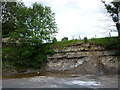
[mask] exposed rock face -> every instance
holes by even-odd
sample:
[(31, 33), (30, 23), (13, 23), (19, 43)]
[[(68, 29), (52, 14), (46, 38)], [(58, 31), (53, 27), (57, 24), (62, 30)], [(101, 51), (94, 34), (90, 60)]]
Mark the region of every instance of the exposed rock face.
[(111, 73), (117, 73), (119, 68), (118, 67), (119, 62), (120, 64), (119, 60), (120, 62), (120, 58), (119, 56), (115, 56), (115, 54), (116, 50), (110, 50), (108, 51), (104, 50), (104, 48), (99, 45), (95, 45), (90, 43), (85, 43), (87, 44), (78, 44), (70, 46), (65, 47), (64, 49), (60, 50), (57, 48), (56, 47), (55, 52), (57, 53), (52, 56), (48, 56), (48, 62), (49, 60), (48, 64), (47, 62), (48, 70), (59, 71), (66, 71), (70, 72), (69, 71), (73, 73), (83, 73), (81, 74), (87, 73), (94, 74)]

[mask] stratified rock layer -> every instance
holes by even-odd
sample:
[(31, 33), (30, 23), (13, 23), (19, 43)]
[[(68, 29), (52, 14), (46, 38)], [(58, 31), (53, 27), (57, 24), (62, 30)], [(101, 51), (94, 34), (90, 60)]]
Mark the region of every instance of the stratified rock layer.
[(64, 47), (61, 51), (59, 48), (57, 48), (55, 50), (56, 54), (55, 54), (52, 56), (48, 56), (48, 64), (47, 62), (48, 69), (46, 70), (59, 71), (65, 71), (69, 72), (70, 71), (72, 73), (77, 73), (86, 74), (86, 73), (90, 74), (94, 74), (111, 73), (118, 73), (119, 69), (118, 65), (120, 62), (119, 63), (120, 59), (120, 57), (119, 56), (115, 56), (115, 52), (118, 50), (104, 50), (104, 48), (102, 46), (89, 43), (83, 44), (82, 43), (78, 44)]

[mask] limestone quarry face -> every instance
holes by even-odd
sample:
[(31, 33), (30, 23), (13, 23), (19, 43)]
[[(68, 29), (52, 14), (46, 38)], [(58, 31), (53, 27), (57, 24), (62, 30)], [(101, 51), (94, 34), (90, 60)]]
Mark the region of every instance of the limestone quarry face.
[[(64, 48), (61, 50), (58, 48), (55, 49), (55, 53), (56, 52), (53, 56), (48, 56), (47, 70), (58, 71), (67, 71), (73, 73), (90, 74), (95, 74), (112, 73), (118, 73), (119, 69), (118, 65), (120, 62), (120, 56), (115, 56), (115, 54), (116, 50), (108, 50), (110, 51), (104, 50), (104, 48), (103, 47), (99, 45), (95, 45), (90, 43), (85, 43), (87, 44), (79, 44), (68, 46)], [(66, 53), (61, 53), (64, 51)]]

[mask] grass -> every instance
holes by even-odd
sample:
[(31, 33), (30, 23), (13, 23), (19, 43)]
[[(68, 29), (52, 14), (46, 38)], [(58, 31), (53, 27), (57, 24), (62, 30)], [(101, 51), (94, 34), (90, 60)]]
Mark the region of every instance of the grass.
[(54, 48), (63, 47), (76, 44), (79, 43), (84, 43), (84, 40), (69, 40), (67, 41), (60, 41), (54, 44), (51, 44), (51, 47)]
[(120, 45), (118, 42), (118, 37), (104, 37), (106, 38), (101, 38), (93, 39), (89, 39), (88, 41), (95, 44), (99, 44), (103, 46), (106, 50), (110, 50), (115, 49), (113, 50), (118, 50)]
[[(114, 50), (112, 49), (117, 50), (118, 50), (120, 44), (118, 42), (118, 37), (106, 37), (104, 38), (100, 38), (88, 39), (88, 42), (95, 44), (99, 44), (105, 48), (107, 50)], [(84, 43), (84, 40), (70, 40), (66, 41), (59, 41), (55, 43), (51, 43), (47, 45), (50, 45), (51, 48), (57, 48), (62, 49), (66, 46), (73, 45), (79, 43)]]

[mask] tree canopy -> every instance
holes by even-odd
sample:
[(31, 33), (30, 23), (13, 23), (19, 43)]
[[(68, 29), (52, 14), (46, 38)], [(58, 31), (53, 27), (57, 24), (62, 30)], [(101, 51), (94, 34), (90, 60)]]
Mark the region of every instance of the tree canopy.
[[(45, 61), (47, 61), (47, 54), (52, 53), (55, 51), (47, 49), (50, 48), (46, 46), (43, 42), (51, 42), (54, 36), (57, 32), (57, 27), (54, 16), (56, 14), (52, 12), (50, 7), (44, 6), (40, 4), (34, 3), (31, 7), (27, 7), (22, 3), (18, 4), (20, 3), (7, 2), (2, 4), (6, 6), (3, 6), (3, 35), (7, 35), (11, 38), (8, 41), (8, 45), (7, 50), (3, 50), (3, 62), (7, 61), (8, 62), (12, 63), (14, 66), (19, 67), (29, 67), (40, 68), (40, 64)], [(8, 4), (10, 8), (9, 9), (11, 10), (5, 10), (9, 7), (5, 4)], [(8, 14), (5, 14), (6, 13)]]
[(120, 29), (119, 18), (118, 11), (119, 13), (118, 9), (120, 6), (120, 2), (112, 2), (108, 4), (104, 1), (102, 1), (104, 4), (107, 11), (110, 15), (111, 16), (113, 21), (115, 22), (117, 30), (118, 30), (119, 40), (120, 43)]
[(24, 6), (22, 2), (2, 2), (2, 36), (4, 37), (8, 37), (10, 32), (14, 32), (17, 28), (17, 11), (21, 8), (19, 7), (24, 7)]
[(40, 4), (34, 3), (31, 8), (30, 6), (29, 8), (24, 5), (23, 3), (15, 2), (4, 2), (2, 5), (3, 11), (2, 9), (3, 26), (2, 28), (3, 32), (3, 36), (10, 36), (12, 40), (12, 41), (16, 42), (17, 39), (17, 42), (22, 42), (23, 44), (23, 40), (24, 38), (24, 43), (27, 42), (27, 43), (30, 42), (32, 43), (38, 40), (39, 38), (39, 42), (43, 42), (44, 40), (48, 42), (50, 41), (52, 36), (57, 32), (57, 27), (54, 16), (56, 14), (52, 13), (52, 12), (50, 7), (44, 6)]

